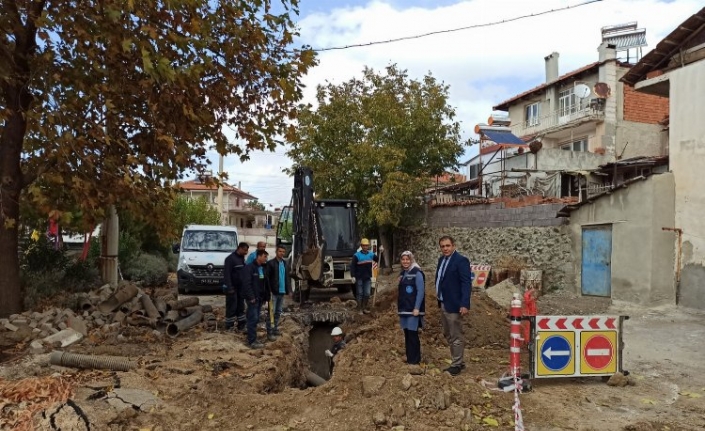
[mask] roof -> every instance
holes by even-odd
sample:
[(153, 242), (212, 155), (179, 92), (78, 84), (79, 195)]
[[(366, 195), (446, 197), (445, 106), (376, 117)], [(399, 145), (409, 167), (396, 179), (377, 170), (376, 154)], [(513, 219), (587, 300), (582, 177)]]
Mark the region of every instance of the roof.
[(657, 70), (670, 60), (683, 46), (686, 43), (702, 29), (705, 22), (705, 7), (687, 19), (661, 41), (657, 44), (655, 48), (647, 54), (619, 80), (632, 86), (646, 77), (647, 73)]
[(561, 217), (570, 217), (571, 212), (578, 209), (587, 204), (593, 203), (596, 200), (609, 195), (620, 189), (625, 188), (634, 183), (644, 180), (649, 177), (638, 176), (637, 177), (627, 180), (614, 187), (592, 196), (579, 202), (572, 204), (567, 205), (560, 209), (556, 214), (556, 218)]
[(510, 98), (493, 107), (493, 110), (507, 111), (510, 104), (525, 97), (541, 91), (551, 86), (561, 82), (597, 68), (609, 60), (601, 61), (592, 63), (567, 73), (548, 83), (544, 83)]
[(616, 167), (617, 169), (625, 167), (652, 166), (664, 165), (668, 163), (670, 157), (666, 156), (639, 156), (608, 163), (600, 166), (599, 167), (601, 171), (608, 171)]
[[(177, 184), (178, 187), (185, 191), (217, 191), (218, 187), (214, 184), (210, 185), (205, 184), (197, 180), (192, 180)], [(234, 193), (243, 198), (248, 199), (257, 199), (256, 197), (249, 194), (241, 190), (226, 183), (223, 183), (223, 192)]]

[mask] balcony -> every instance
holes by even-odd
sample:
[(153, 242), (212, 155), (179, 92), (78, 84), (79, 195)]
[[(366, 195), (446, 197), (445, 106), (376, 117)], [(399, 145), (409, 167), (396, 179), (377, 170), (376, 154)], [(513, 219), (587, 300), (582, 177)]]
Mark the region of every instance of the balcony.
[(604, 99), (592, 99), (587, 106), (581, 107), (574, 105), (568, 108), (562, 108), (554, 111), (547, 115), (537, 118), (531, 118), (526, 121), (511, 126), (512, 133), (518, 136), (524, 136), (548, 133), (575, 126), (582, 123), (590, 121), (598, 121), (604, 119)]

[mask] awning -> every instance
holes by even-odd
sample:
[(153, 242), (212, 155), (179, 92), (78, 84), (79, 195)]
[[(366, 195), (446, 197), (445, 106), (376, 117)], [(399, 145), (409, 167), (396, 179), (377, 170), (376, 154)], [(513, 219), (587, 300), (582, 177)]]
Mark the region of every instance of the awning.
[(488, 140), (492, 141), (497, 144), (504, 145), (526, 145), (526, 142), (509, 131), (485, 130), (480, 130), (481, 135)]

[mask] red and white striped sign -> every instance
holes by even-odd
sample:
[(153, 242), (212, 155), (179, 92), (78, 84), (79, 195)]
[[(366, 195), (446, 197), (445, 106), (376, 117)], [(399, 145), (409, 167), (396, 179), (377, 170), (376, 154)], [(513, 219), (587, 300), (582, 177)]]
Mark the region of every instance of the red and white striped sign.
[(490, 271), (491, 269), (491, 265), (471, 265), (471, 269), (473, 272), (480, 271)]
[(559, 330), (616, 330), (619, 317), (613, 316), (536, 316), (536, 326), (537, 330), (550, 330), (552, 331)]

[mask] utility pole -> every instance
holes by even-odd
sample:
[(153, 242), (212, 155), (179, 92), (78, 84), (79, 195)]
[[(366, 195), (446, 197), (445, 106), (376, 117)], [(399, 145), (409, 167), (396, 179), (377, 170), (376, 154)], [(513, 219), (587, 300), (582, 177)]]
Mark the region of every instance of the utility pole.
[(218, 207), (218, 211), (220, 215), (221, 225), (226, 225), (226, 217), (224, 216), (223, 205), (223, 188), (222, 183), (224, 164), (224, 156), (221, 154), (219, 154), (219, 181), (217, 203)]
[(115, 205), (110, 205), (108, 209), (108, 213), (101, 230), (102, 241), (101, 254), (101, 275), (103, 282), (108, 283), (113, 287), (118, 286), (118, 255), (119, 233), (119, 221)]

